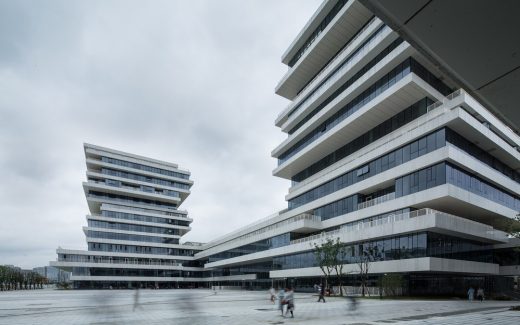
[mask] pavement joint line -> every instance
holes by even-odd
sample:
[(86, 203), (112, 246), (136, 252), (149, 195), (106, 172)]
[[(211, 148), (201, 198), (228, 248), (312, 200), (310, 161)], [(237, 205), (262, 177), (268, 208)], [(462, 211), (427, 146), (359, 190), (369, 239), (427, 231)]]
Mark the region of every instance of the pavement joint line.
[(470, 309), (455, 311), (439, 313), (427, 314), (422, 315), (410, 316), (403, 317), (391, 319), (392, 320), (400, 321), (415, 320), (427, 319), (435, 317), (441, 317), (461, 315), (477, 312), (489, 310), (499, 310), (495, 312), (498, 312), (508, 310), (507, 307), (497, 306), (493, 306), (495, 307), (478, 308)]

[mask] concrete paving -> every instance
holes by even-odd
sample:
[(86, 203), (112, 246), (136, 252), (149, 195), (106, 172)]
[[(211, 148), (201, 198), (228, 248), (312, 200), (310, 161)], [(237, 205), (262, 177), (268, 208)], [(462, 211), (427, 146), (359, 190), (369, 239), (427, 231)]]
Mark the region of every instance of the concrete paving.
[(262, 324), (355, 324), (359, 325), (376, 324), (398, 324), (403, 323), (408, 325), (427, 324), (520, 324), (520, 311), (508, 311), (511, 305), (520, 305), (520, 302), (486, 301), (482, 303), (459, 300), (394, 300), (360, 299), (356, 310), (351, 310), (348, 299), (342, 298), (327, 298), (327, 303), (316, 303), (317, 296), (306, 293), (295, 293), (295, 318), (282, 317), (276, 305), (271, 304), (268, 292), (250, 291), (217, 291), (216, 296), (212, 291), (203, 289), (183, 290), (140, 290), (136, 296), (136, 291), (124, 290), (108, 290), (68, 291), (46, 289), (32, 291), (0, 292), (0, 324), (169, 324), (203, 325), (236, 324), (245, 325)]

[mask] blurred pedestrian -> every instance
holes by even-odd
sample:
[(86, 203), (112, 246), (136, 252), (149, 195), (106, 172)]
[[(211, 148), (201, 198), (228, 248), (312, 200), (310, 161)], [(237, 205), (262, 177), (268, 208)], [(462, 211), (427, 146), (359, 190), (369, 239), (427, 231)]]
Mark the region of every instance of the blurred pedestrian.
[(294, 307), (294, 291), (292, 287), (290, 287), (286, 289), (285, 298), (286, 304), (287, 302), (287, 310), (285, 314), (287, 314), (289, 311), (291, 314), (291, 318), (294, 318), (294, 313), (293, 315)]
[(139, 286), (137, 286), (135, 291), (134, 298), (133, 311), (135, 312), (136, 309), (139, 308)]
[(484, 298), (484, 289), (480, 287), (479, 287), (477, 291), (477, 299), (481, 301), (479, 302), (483, 302)]
[(287, 303), (287, 311), (285, 312), (286, 316), (288, 312), (291, 312), (291, 318), (294, 318), (294, 312), (293, 314), (294, 308), (294, 292), (293, 288), (290, 287), (285, 289), (285, 300)]
[(274, 305), (276, 297), (276, 292), (274, 288), (272, 286), (269, 291), (270, 295), (270, 300)]
[(320, 302), (322, 299), (324, 304), (326, 302), (324, 297), (325, 293), (325, 289), (323, 284), (320, 285), (319, 298), (317, 302)]
[(349, 310), (351, 311), (355, 311), (357, 308), (357, 304), (358, 302), (355, 296), (348, 296), (348, 300), (350, 301), (349, 306)]
[(470, 287), (467, 293), (468, 297), (468, 299), (471, 303), (474, 299), (474, 291), (473, 287)]
[(281, 288), (278, 293), (278, 296), (279, 308), (281, 312), (282, 317), (284, 313), (284, 311), (285, 299), (285, 292), (283, 288)]

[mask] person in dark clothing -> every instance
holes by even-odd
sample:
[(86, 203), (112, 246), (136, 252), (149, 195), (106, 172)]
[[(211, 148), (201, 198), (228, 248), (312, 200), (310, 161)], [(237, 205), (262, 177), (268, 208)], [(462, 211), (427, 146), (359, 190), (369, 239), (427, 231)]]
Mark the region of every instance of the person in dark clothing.
[(323, 283), (320, 287), (319, 296), (319, 298), (317, 302), (320, 302), (322, 299), (324, 304), (326, 302), (324, 297), (325, 291), (325, 287), (324, 289)]
[(477, 299), (481, 302), (483, 302), (484, 298), (484, 289), (480, 287), (479, 287), (477, 291)]
[(287, 310), (285, 314), (286, 316), (289, 311), (291, 314), (291, 318), (294, 318), (294, 312), (293, 314), (294, 308), (294, 291), (292, 287), (286, 289), (285, 298), (287, 305)]

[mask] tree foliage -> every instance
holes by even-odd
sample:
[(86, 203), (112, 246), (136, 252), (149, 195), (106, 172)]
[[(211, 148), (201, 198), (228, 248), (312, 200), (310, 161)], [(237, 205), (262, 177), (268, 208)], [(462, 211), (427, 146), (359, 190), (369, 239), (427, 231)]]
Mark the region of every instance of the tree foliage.
[(520, 238), (520, 214), (515, 217), (516, 218), (511, 219), (507, 226), (506, 232), (507, 231), (511, 237)]
[[(380, 259), (381, 252), (379, 252), (378, 246), (359, 245), (360, 250), (358, 254), (358, 259), (357, 263), (359, 268), (359, 273), (361, 284), (362, 296), (364, 297), (368, 290), (367, 284), (368, 282), (368, 275), (370, 268), (372, 262)], [(352, 246), (352, 249), (355, 249), (354, 246)]]
[(340, 290), (340, 295), (343, 295), (342, 285), (343, 261), (346, 253), (344, 247), (339, 238), (334, 239), (328, 238), (320, 244), (314, 243), (314, 253), (316, 261), (325, 276), (325, 286), (328, 287), (330, 278), (333, 273), (335, 273)]
[(48, 283), (46, 278), (35, 272), (31, 271), (25, 271), (15, 267), (11, 266), (7, 266), (3, 265), (5, 266), (0, 266), (0, 291), (15, 290), (26, 290), (31, 289), (42, 288), (44, 284)]

